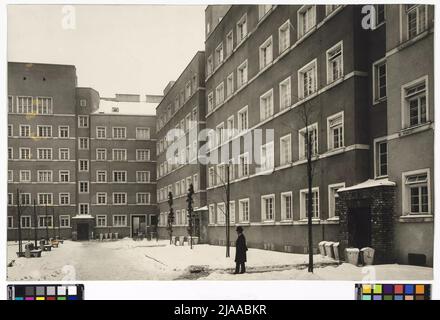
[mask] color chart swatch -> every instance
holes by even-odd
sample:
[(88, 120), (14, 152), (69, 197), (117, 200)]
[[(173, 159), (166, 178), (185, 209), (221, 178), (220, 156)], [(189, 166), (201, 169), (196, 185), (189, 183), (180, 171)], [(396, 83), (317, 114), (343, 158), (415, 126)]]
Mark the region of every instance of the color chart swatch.
[(404, 300), (408, 301), (415, 300), (431, 300), (431, 284), (356, 284), (356, 299), (368, 301), (373, 300)]
[(47, 300), (51, 301), (80, 300), (84, 300), (84, 287), (81, 283), (76, 285), (8, 285), (8, 300), (41, 301)]

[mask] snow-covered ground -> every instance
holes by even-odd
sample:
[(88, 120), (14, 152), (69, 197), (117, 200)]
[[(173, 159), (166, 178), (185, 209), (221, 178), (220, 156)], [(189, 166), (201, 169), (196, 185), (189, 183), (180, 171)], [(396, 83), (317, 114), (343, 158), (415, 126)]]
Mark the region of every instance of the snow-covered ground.
[[(231, 248), (230, 258), (225, 258), (225, 247), (208, 245), (196, 245), (192, 250), (187, 246), (179, 246), (169, 245), (169, 241), (134, 241), (128, 238), (119, 241), (103, 242), (80, 242), (66, 241), (58, 248), (53, 248), (51, 252), (43, 252), (41, 258), (17, 258), (18, 245), (14, 242), (8, 242), (8, 261), (11, 265), (8, 269), (8, 280), (125, 280), (163, 280), (186, 279), (213, 280), (284, 280), (288, 279), (309, 280), (360, 280), (365, 279), (366, 275), (378, 280), (418, 280), (433, 279), (432, 269), (412, 266), (388, 265), (374, 266), (366, 269), (347, 264), (337, 265), (334, 260), (318, 255), (314, 255), (314, 261), (317, 266), (313, 274), (308, 273), (305, 267), (308, 260), (308, 255), (278, 252), (256, 249), (249, 249), (248, 253), (247, 274), (233, 275), (235, 248)], [(189, 273), (190, 270), (198, 269), (199, 273)]]

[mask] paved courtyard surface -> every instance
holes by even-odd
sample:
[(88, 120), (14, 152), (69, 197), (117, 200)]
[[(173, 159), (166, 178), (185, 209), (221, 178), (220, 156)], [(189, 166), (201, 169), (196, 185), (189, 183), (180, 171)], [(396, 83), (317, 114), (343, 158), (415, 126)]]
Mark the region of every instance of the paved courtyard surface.
[(204, 280), (284, 280), (288, 279), (307, 280), (363, 280), (366, 276), (376, 280), (427, 280), (433, 277), (432, 268), (395, 265), (384, 265), (371, 267), (367, 269), (345, 264), (339, 265), (334, 260), (318, 255), (314, 255), (315, 270), (313, 274), (308, 273), (306, 267), (308, 255), (277, 252), (250, 248), (248, 252), (247, 274), (233, 275), (235, 248), (231, 248), (230, 258), (225, 258), (225, 246), (197, 245), (192, 249), (187, 246), (170, 246), (168, 241), (136, 241), (128, 238), (116, 241), (100, 242), (96, 241), (82, 242), (65, 241), (59, 248), (53, 248), (51, 252), (43, 252), (41, 258), (17, 258), (18, 244), (14, 242), (8, 242), (8, 281), (27, 281), (42, 280), (46, 281), (67, 280)]

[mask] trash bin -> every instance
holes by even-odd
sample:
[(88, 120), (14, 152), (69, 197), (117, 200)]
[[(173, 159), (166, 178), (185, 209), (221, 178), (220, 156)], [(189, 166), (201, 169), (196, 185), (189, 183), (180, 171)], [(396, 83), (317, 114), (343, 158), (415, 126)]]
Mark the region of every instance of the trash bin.
[(179, 243), (182, 247), (184, 244), (185, 237), (183, 236), (179, 236)]
[(171, 244), (177, 245), (176, 244), (176, 236), (172, 236), (171, 239)]
[(325, 246), (325, 252), (326, 256), (330, 258), (334, 258), (333, 251), (333, 242), (331, 242), (327, 241), (324, 246)]
[(358, 265), (359, 255), (359, 249), (357, 248), (346, 248), (345, 250), (346, 260), (347, 262), (356, 266)]
[(114, 239), (117, 240), (118, 240), (118, 233), (114, 233)]
[(373, 248), (369, 247), (365, 247), (360, 250), (360, 255), (362, 264), (367, 265), (372, 265), (374, 260), (374, 255), (375, 251)]
[(99, 235), (99, 240), (102, 241), (103, 240), (103, 236), (104, 236), (101, 232)]
[(319, 245), (319, 249), (320, 255), (324, 256), (326, 255), (325, 252), (325, 245), (326, 241), (322, 241), (317, 245)]
[(339, 253), (339, 242), (335, 242), (334, 244), (333, 242), (333, 247), (334, 259), (339, 261), (340, 260)]

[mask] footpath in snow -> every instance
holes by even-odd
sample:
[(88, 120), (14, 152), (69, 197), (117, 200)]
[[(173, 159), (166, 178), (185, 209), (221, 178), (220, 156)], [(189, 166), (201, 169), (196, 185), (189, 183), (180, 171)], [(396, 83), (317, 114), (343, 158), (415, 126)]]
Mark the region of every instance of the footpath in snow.
[(229, 259), (225, 257), (226, 247), (203, 244), (192, 247), (169, 245), (169, 241), (136, 241), (128, 238), (116, 241), (100, 242), (96, 241), (82, 242), (65, 241), (59, 248), (53, 248), (51, 252), (43, 252), (41, 258), (17, 258), (18, 244), (14, 242), (8, 242), (8, 277), (9, 281), (26, 280), (179, 280), (189, 279), (210, 280), (361, 280), (368, 276), (378, 280), (427, 280), (433, 277), (432, 268), (396, 265), (387, 265), (373, 266), (366, 269), (346, 264), (339, 265), (336, 261), (319, 255), (314, 255), (315, 271), (312, 275), (307, 272), (308, 255), (295, 254), (255, 249), (249, 249), (248, 253), (247, 274), (233, 275), (235, 248), (231, 248)]

